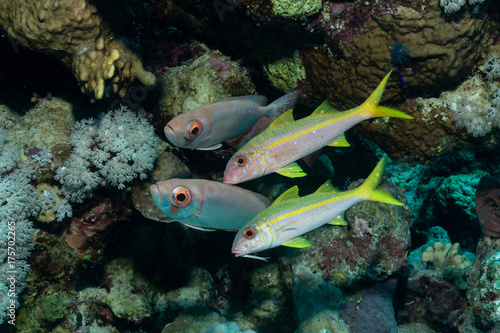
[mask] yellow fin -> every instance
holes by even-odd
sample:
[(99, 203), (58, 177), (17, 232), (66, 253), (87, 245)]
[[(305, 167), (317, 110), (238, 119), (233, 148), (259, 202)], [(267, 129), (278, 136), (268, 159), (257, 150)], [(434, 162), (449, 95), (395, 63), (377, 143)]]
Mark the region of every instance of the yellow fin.
[(338, 190), (332, 185), (331, 180), (328, 180), (315, 191), (315, 193), (329, 193), (333, 194), (341, 192)]
[(300, 237), (293, 238), (282, 244), (283, 246), (299, 248), (303, 248), (311, 246), (311, 244), (302, 236), (298, 236)]
[(290, 110), (286, 111), (272, 122), (271, 123), (267, 128), (268, 129), (275, 127), (281, 126), (281, 125), (293, 122), (294, 121), (293, 114), (292, 115), (293, 111), (291, 108)]
[(368, 200), (376, 201), (400, 206), (404, 204), (397, 200), (390, 194), (384, 191), (376, 189), (376, 188), (380, 183), (382, 179), (388, 159), (388, 157), (384, 156), (370, 174), (367, 178), (356, 190), (360, 195)]
[(357, 108), (362, 108), (364, 112), (372, 118), (375, 117), (391, 117), (409, 119), (413, 119), (413, 117), (408, 115), (405, 113), (398, 110), (392, 109), (387, 107), (379, 106), (379, 103), (385, 89), (388, 79), (392, 73), (392, 69), (384, 78), (381, 82), (368, 98)]
[(328, 223), (328, 224), (335, 225), (347, 225), (349, 224), (345, 221), (344, 217), (339, 215), (333, 220), (329, 222)]
[(291, 199), (299, 198), (298, 191), (298, 186), (293, 186), (284, 192), (277, 198), (275, 200), (273, 203), (273, 204), (279, 202), (285, 201)]
[(334, 114), (339, 113), (341, 112), (335, 109), (329, 104), (328, 100), (325, 100), (322, 104), (317, 107), (311, 114), (312, 115), (330, 114)]
[(296, 162), (293, 162), (276, 171), (279, 174), (290, 178), (294, 178), (308, 176)]
[(344, 134), (342, 134), (338, 137), (327, 146), (336, 147), (350, 147), (350, 145), (346, 138)]

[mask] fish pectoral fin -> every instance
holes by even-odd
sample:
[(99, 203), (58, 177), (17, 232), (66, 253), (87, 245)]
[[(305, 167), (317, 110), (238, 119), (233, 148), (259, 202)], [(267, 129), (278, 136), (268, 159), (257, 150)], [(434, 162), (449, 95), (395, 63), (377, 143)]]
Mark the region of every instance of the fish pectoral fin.
[(349, 224), (345, 221), (344, 217), (339, 215), (334, 219), (332, 221), (328, 222), (328, 224), (335, 225), (339, 225), (344, 226)]
[(219, 143), (212, 145), (212, 146), (196, 148), (198, 150), (214, 150), (219, 148), (223, 145), (220, 143)]
[(316, 108), (311, 114), (312, 115), (330, 114), (334, 114), (341, 113), (341, 112), (335, 109), (329, 104), (328, 100), (326, 100)]
[(217, 231), (217, 229), (213, 228), (208, 228), (194, 225), (183, 223), (185, 225), (191, 228), (202, 231)]
[(271, 128), (280, 126), (284, 124), (290, 123), (295, 121), (293, 117), (293, 110), (291, 109), (285, 112), (277, 118), (271, 123), (269, 125), (266, 130)]
[(329, 144), (328, 145), (328, 146), (333, 147), (350, 147), (350, 145), (346, 138), (344, 134), (342, 134)]
[(292, 162), (294, 163), (289, 164), (282, 168), (276, 171), (279, 174), (287, 177), (294, 178), (308, 176), (296, 162)]
[(273, 204), (288, 200), (292, 199), (299, 198), (298, 191), (298, 186), (293, 186), (284, 192), (277, 198), (275, 200), (273, 203)]
[(302, 236), (298, 236), (300, 237), (293, 238), (282, 244), (283, 246), (299, 248), (303, 248), (311, 246), (311, 244)]

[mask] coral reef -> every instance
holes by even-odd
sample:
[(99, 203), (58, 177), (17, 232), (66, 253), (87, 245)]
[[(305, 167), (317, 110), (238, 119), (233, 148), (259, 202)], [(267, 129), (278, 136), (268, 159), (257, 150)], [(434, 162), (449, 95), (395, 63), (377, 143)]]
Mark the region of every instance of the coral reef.
[[(306, 68), (311, 75), (307, 78), (330, 99), (336, 108), (351, 107), (361, 103), (383, 75), (389, 70), (391, 61), (391, 48), (396, 41), (407, 46), (410, 65), (399, 73), (406, 89), (402, 89), (398, 79), (388, 83), (388, 90), (384, 95), (385, 100), (399, 100), (415, 89), (432, 92), (438, 91), (447, 84), (461, 80), (473, 67), (480, 55), (484, 21), (477, 19), (463, 19), (460, 24), (447, 21), (443, 16), (437, 0), (431, 0), (423, 11), (400, 6), (386, 14), (378, 12), (377, 19), (371, 19), (366, 23), (358, 37), (346, 42), (342, 45), (340, 60), (328, 55), (327, 51), (308, 50), (302, 54)], [(321, 84), (326, 71), (329, 82), (335, 82), (334, 86)], [(428, 28), (440, 33), (432, 34), (427, 33)], [(352, 29), (352, 23), (344, 26), (345, 30)], [(347, 15), (347, 10), (339, 15)], [(331, 14), (331, 19), (336, 20)], [(311, 24), (311, 29), (316, 27)]]
[[(40, 2), (0, 0), (1, 54), (9, 56), (0, 65), (0, 237), (6, 245), (15, 225), (16, 277), (10, 278), (10, 248), (0, 248), (0, 294), (0, 306), (9, 311), (0, 314), (0, 332), (159, 332), (170, 333), (261, 332), (457, 332), (494, 331), (500, 327), (500, 240), (497, 227), (500, 159), (497, 151), (500, 141), (500, 66), (499, 5), (496, 1), (466, 0), (325, 1), (255, 0), (224, 1), (172, 0), (126, 1), (55, 0)], [(149, 184), (177, 176), (222, 181), (222, 171), (235, 149), (225, 144), (218, 150), (204, 151), (174, 148), (164, 141), (163, 127), (175, 115), (222, 98), (260, 93), (272, 99), (296, 89), (301, 99), (294, 110), (295, 120), (304, 116), (326, 98), (340, 111), (359, 104), (391, 68), (392, 74), (382, 103), (414, 116), (413, 122), (387, 118), (365, 122), (345, 134), (352, 147), (342, 150), (326, 146), (322, 151), (333, 183), (342, 188), (355, 188), (373, 160), (388, 153), (393, 158), (381, 187), (405, 204), (399, 207), (365, 201), (344, 212), (348, 225), (325, 225), (303, 236), (313, 245), (303, 249), (280, 247), (262, 253), (268, 262), (236, 257), (230, 252), (234, 233), (204, 232), (171, 222), (159, 211), (148, 193)], [(304, 166), (309, 176), (291, 180), (275, 174), (240, 186), (275, 199), (280, 192), (295, 185), (306, 195), (326, 181), (318, 165)], [(96, 119), (84, 119), (105, 111)], [(114, 102), (105, 98), (118, 94)]]
[(120, 2), (92, 2), (84, 0), (51, 1), (42, 3), (27, 1), (21, 1), (1, 0), (0, 5), (0, 26), (22, 46), (49, 54), (58, 58), (66, 65), (71, 68), (83, 92), (89, 95), (92, 100), (101, 99), (111, 93), (118, 94), (124, 96), (130, 84), (136, 79), (140, 80), (144, 85), (155, 85), (155, 75), (145, 71), (139, 58), (114, 32), (119, 30), (124, 25), (118, 18), (125, 14), (126, 6), (122, 6)]
[[(372, 280), (379, 281), (401, 270), (406, 264), (406, 251), (410, 245), (409, 230), (409, 212), (402, 207), (389, 207), (385, 204), (370, 202), (362, 202), (348, 209), (345, 215), (350, 227), (341, 227), (328, 225), (317, 229), (311, 232), (306, 236), (312, 245), (309, 250), (302, 253), (282, 257), (283, 261), (292, 264), (300, 262), (327, 281), (333, 281), (336, 287), (343, 288), (354, 284), (362, 280)], [(399, 201), (406, 202), (401, 191), (388, 181), (382, 181), (382, 188), (395, 196)], [(349, 188), (354, 188), (360, 181), (352, 183)]]
[(31, 182), (36, 177), (36, 170), (27, 160), (23, 161), (21, 150), (7, 142), (6, 131), (0, 128), (0, 242), (2, 246), (0, 250), (0, 289), (2, 296), (0, 303), (4, 310), (0, 312), (0, 324), (5, 320), (15, 324), (16, 310), (19, 306), (19, 295), (26, 285), (25, 280), (30, 270), (29, 258), (34, 245), (30, 239), (35, 231), (33, 224), (28, 218), (38, 214), (41, 208), (37, 193)]
[(382, 146), (391, 157), (403, 160), (407, 162), (427, 164), (436, 159), (458, 149), (469, 149), (475, 151), (492, 150), (498, 147), (498, 134), (493, 131), (491, 120), (488, 116), (491, 105), (491, 92), (486, 82), (477, 74), (463, 81), (456, 90), (443, 92), (438, 98), (430, 98), (420, 97), (407, 100), (396, 108), (414, 117), (408, 125), (397, 119), (390, 119), (386, 122), (382, 121), (363, 122), (357, 128), (361, 133)]
[(317, 275), (313, 273), (303, 265), (299, 264), (294, 267), (293, 295), (294, 299), (295, 315), (299, 324), (299, 328), (294, 332), (298, 333), (317, 332), (325, 329), (331, 332), (349, 332), (348, 326), (340, 319), (339, 312), (340, 307), (343, 300), (342, 292), (331, 283), (327, 283)]
[(458, 243), (453, 244), (449, 243), (443, 244), (439, 242), (435, 242), (432, 247), (428, 247), (422, 255), (422, 262), (432, 262), (433, 268), (436, 270), (440, 271), (448, 267), (460, 269), (464, 269), (470, 267), (470, 262), (464, 259), (467, 256), (458, 254), (460, 244)]
[(119, 189), (125, 189), (125, 183), (132, 181), (137, 175), (142, 179), (147, 177), (146, 173), (152, 168), (157, 155), (158, 140), (152, 127), (145, 118), (136, 116), (133, 112), (125, 108), (102, 114), (97, 122), (93, 119), (87, 119), (77, 122), (71, 137), (73, 149), (68, 161), (58, 170), (55, 177), (62, 185), (62, 192), (69, 201), (81, 202), (86, 198), (91, 197), (94, 190), (102, 181), (108, 182), (111, 186), (115, 186)]
[[(467, 251), (461, 256), (450, 252), (451, 245), (448, 235), (442, 227), (432, 227), (427, 234), (427, 243), (412, 251), (408, 259), (407, 279), (406, 283), (407, 289), (397, 316), (399, 322), (420, 323), (425, 324), (439, 331), (454, 331), (466, 325), (466, 310), (464, 306), (467, 302), (467, 287), (466, 278), (471, 270), (466, 264), (465, 257), (469, 263), (474, 260), (474, 255)], [(426, 266), (426, 259), (440, 257), (440, 261), (429, 269)], [(442, 243), (449, 246), (443, 247)]]
[(235, 61), (217, 51), (210, 51), (205, 45), (198, 43), (192, 43), (191, 47), (194, 57), (179, 66), (165, 69), (165, 73), (159, 77), (162, 94), (159, 103), (159, 120), (162, 127), (172, 118), (181, 113), (202, 105), (230, 96), (252, 95), (256, 93), (254, 86), (250, 80), (248, 71)]
[(398, 278), (393, 277), (370, 287), (356, 292), (348, 296), (343, 304), (340, 316), (346, 323), (352, 333), (365, 332), (388, 332), (393, 333), (398, 332), (398, 328), (395, 317), (392, 299), (394, 295)]

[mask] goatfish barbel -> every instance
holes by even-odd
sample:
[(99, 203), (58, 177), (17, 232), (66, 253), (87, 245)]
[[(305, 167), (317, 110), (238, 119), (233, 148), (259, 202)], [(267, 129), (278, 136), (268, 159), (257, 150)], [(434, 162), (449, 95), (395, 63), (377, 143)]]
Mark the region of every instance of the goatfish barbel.
[(327, 101), (323, 102), (310, 116), (294, 121), (291, 110), (287, 111), (270, 124), (266, 130), (252, 139), (233, 155), (227, 164), (224, 174), (224, 183), (235, 184), (257, 178), (267, 174), (275, 172), (288, 177), (302, 177), (306, 174), (295, 161), (325, 146), (343, 147), (350, 146), (343, 135), (345, 131), (364, 120), (379, 117), (393, 117), (409, 119), (414, 118), (400, 111), (378, 105), (391, 73), (389, 72), (367, 100), (359, 106), (343, 112), (339, 112), (331, 107)]
[(307, 247), (311, 245), (302, 235), (327, 223), (338, 225), (343, 225), (347, 224), (341, 216), (348, 208), (359, 202), (367, 200), (376, 201), (396, 205), (404, 205), (389, 193), (376, 189), (382, 178), (387, 160), (386, 155), (380, 161), (365, 181), (356, 189), (340, 192), (333, 187), (330, 180), (323, 184), (315, 193), (299, 198), (297, 186), (292, 187), (279, 196), (270, 206), (255, 217), (237, 233), (231, 251), (238, 257), (246, 257), (258, 259), (264, 259), (250, 254), (256, 252), (276, 247), (280, 245), (299, 248)]
[(174, 117), (164, 128), (164, 132), (168, 140), (177, 147), (186, 148), (204, 150), (211, 150), (221, 147), (221, 142), (236, 138), (248, 132), (261, 117), (268, 117), (274, 120), (290, 108), (294, 108), (298, 95), (299, 91), (294, 91), (281, 97), (272, 103), (266, 106), (267, 102), (267, 98), (260, 95), (254, 95), (228, 98), (200, 106)]
[(150, 186), (150, 193), (155, 203), (164, 214), (175, 220), (192, 228), (205, 231), (213, 231), (218, 229), (227, 230), (238, 230), (273, 202), (268, 198), (257, 193), (238, 187), (214, 181), (199, 179), (184, 179), (175, 178), (158, 182)]

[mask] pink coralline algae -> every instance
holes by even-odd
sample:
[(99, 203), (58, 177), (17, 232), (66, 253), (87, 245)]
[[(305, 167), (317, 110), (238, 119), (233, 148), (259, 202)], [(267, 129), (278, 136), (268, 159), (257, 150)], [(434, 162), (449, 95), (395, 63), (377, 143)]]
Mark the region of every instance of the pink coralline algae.
[[(230, 72), (231, 66), (223, 59), (210, 59), (206, 61), (199, 64), (199, 66), (205, 66), (211, 68), (216, 73), (217, 77), (221, 82), (225, 82), (228, 78), (232, 76), (231, 70)], [(217, 51), (213, 51), (214, 55), (218, 55), (219, 53)]]
[(116, 198), (114, 199), (106, 199), (99, 203), (81, 216), (72, 218), (69, 229), (65, 233), (65, 239), (67, 244), (81, 256), (88, 254), (87, 251), (96, 251), (101, 243), (102, 239), (106, 234), (107, 229), (112, 225), (121, 220), (129, 217), (132, 213), (131, 209), (123, 206), (122, 201)]
[(449, 328), (457, 329), (464, 325), (467, 301), (465, 288), (459, 282), (461, 278), (444, 278), (441, 273), (433, 270), (421, 270), (412, 275), (408, 280), (407, 285), (408, 290), (403, 301), (403, 306), (398, 313), (398, 321), (414, 323), (423, 323), (428, 325), (439, 331), (448, 331)]
[(316, 20), (307, 25), (306, 29), (312, 32), (318, 28), (323, 33), (327, 41), (333, 45), (341, 47), (349, 43), (361, 34), (367, 23), (374, 18), (386, 13), (397, 11), (390, 6), (374, 5), (366, 5), (362, 3), (345, 3), (330, 3), (327, 10), (322, 11)]

